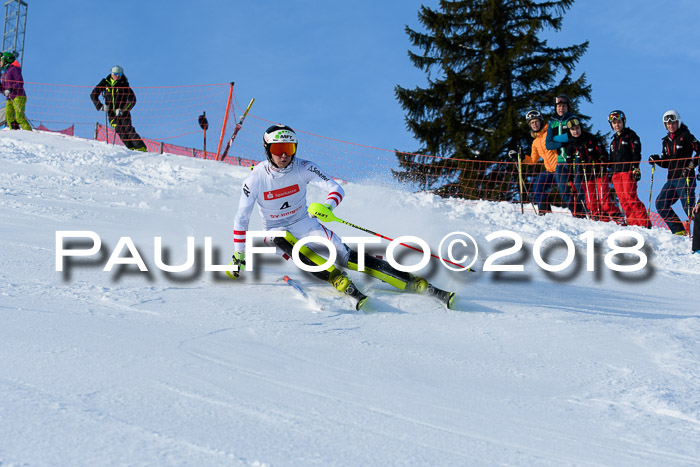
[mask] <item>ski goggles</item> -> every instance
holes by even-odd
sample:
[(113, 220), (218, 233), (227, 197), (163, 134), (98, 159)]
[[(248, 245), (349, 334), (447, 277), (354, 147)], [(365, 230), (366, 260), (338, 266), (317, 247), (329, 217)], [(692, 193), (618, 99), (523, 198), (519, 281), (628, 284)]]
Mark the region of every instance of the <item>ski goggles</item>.
[(536, 110), (531, 110), (527, 112), (526, 117), (526, 121), (529, 123), (531, 120), (536, 119), (542, 119), (542, 117), (540, 112)]
[(286, 153), (289, 156), (294, 156), (297, 148), (297, 143), (283, 142), (281, 143), (274, 143), (270, 144), (270, 154), (277, 156), (281, 156)]
[(567, 121), (566, 125), (568, 129), (572, 129), (574, 127), (580, 126), (580, 122), (579, 119), (575, 118), (572, 118)]
[(555, 99), (555, 104), (557, 104), (564, 103), (568, 105), (570, 102), (569, 98), (566, 96), (557, 96)]
[(614, 120), (619, 120), (624, 121), (625, 119), (625, 115), (620, 111), (614, 111), (609, 114), (608, 121), (612, 124)]
[(677, 115), (673, 114), (669, 114), (664, 116), (663, 117), (663, 123), (669, 123), (678, 121)]

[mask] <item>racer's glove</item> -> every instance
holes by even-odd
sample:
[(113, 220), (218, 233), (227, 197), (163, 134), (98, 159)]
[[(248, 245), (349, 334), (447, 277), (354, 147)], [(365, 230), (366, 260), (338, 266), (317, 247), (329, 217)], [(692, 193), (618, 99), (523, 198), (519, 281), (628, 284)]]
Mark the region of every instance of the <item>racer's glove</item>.
[(332, 213), (332, 206), (328, 203), (324, 204), (318, 203), (312, 203), (307, 209), (309, 216), (313, 218), (318, 218), (322, 222), (327, 222), (335, 217)]
[(234, 280), (238, 278), (245, 267), (245, 253), (246, 252), (243, 251), (234, 253), (231, 261), (228, 265), (234, 265), (238, 267), (238, 271), (225, 271), (226, 275), (231, 279)]

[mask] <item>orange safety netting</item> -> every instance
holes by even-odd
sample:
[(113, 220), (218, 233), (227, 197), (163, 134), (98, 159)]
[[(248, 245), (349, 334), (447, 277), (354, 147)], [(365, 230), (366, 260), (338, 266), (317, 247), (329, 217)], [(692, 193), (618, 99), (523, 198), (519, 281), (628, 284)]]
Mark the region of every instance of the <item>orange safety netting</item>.
[[(167, 87), (131, 87), (136, 97), (136, 103), (131, 112), (132, 125), (141, 137), (156, 141), (160, 141), (178, 145), (203, 148), (203, 135), (198, 123), (198, 115), (205, 111), (209, 124), (207, 151), (215, 152), (226, 112), (227, 98), (231, 83), (208, 85)], [(26, 115), (35, 128), (41, 125), (54, 131), (58, 128), (73, 126), (75, 136), (86, 138), (94, 138), (98, 124), (109, 125), (105, 111), (97, 111), (90, 97), (93, 86), (56, 85), (30, 82), (25, 82), (25, 90), (28, 96), (26, 107)]]
[[(325, 137), (295, 128), (299, 142), (299, 157), (314, 160), (327, 173), (338, 179), (356, 182), (400, 185), (411, 190), (431, 191), (441, 196), (467, 200), (507, 201), (532, 212), (542, 208), (548, 211), (623, 223), (630, 214), (623, 209), (610, 177), (596, 184), (606, 164), (588, 167), (584, 175), (582, 165), (575, 169), (577, 176), (563, 198), (556, 184), (550, 188), (551, 193), (541, 206), (535, 206), (538, 176), (545, 171), (542, 164), (522, 164), (520, 172), (516, 162), (504, 162), (456, 160), (428, 155), (400, 154), (402, 165), (395, 151)], [(236, 100), (235, 93), (229, 107), (230, 83), (209, 85), (169, 87), (132, 87), (138, 102), (131, 112), (133, 125), (150, 152), (175, 154), (213, 160), (220, 159), (216, 152), (220, 141), (222, 153), (234, 130), (237, 118), (244, 110)], [(112, 128), (106, 125), (105, 113), (96, 111), (89, 97), (92, 87), (25, 83), (28, 98), (26, 114), (35, 127), (51, 129), (70, 127), (65, 132), (71, 131), (77, 136), (122, 144)], [(654, 212), (657, 206), (666, 204), (659, 196), (672, 195), (677, 218), (664, 206), (664, 216), (678, 228), (677, 220), (687, 224), (689, 208), (695, 201), (695, 176), (676, 183), (676, 190), (672, 193), (665, 187), (667, 170), (656, 167), (650, 208), (650, 164), (644, 160), (640, 165), (644, 178), (638, 183), (637, 194), (652, 225), (668, 228), (666, 220)], [(258, 117), (252, 110), (245, 121), (224, 161), (228, 164), (250, 166), (265, 159), (261, 142), (265, 128), (274, 123), (283, 123), (294, 127), (294, 122), (279, 122)], [(204, 110), (208, 119), (207, 152), (203, 150), (203, 132), (196, 119)], [(577, 205), (566, 201), (566, 197), (581, 200)], [(225, 134), (220, 134), (225, 123)]]

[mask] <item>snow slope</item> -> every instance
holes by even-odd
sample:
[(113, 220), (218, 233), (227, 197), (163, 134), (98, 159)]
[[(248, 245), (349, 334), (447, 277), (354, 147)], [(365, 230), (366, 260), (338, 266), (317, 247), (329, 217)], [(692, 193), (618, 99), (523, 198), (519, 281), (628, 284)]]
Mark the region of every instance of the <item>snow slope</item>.
[[(510, 244), (484, 238), (504, 228), (521, 234), (526, 247), (506, 260), (525, 263), (525, 272), (452, 272), (433, 261), (425, 272), (434, 284), (459, 292), (457, 311), (446, 310), (429, 298), (403, 294), (355, 272), (350, 274), (374, 300), (371, 314), (355, 312), (351, 302), (279, 258), (265, 257), (238, 282), (203, 270), (204, 237), (212, 237), (215, 264), (226, 264), (232, 251), (231, 230), (241, 184), (249, 169), (175, 156), (136, 153), (103, 144), (48, 133), (0, 132), (0, 252), (0, 465), (665, 465), (699, 465), (700, 457), (699, 255), (689, 255), (689, 239), (673, 237), (668, 231), (632, 229), (642, 234), (651, 262), (639, 273), (614, 273), (604, 266), (605, 238), (623, 228), (560, 215), (534, 216), (508, 204), (458, 202), (374, 186), (348, 184), (338, 216), (388, 236), (417, 235), (435, 246), (451, 231), (469, 232), (480, 246), (479, 269), (489, 255)], [(563, 231), (576, 243), (576, 263), (561, 273), (546, 273), (533, 262), (534, 241), (547, 230)], [(96, 231), (105, 247), (97, 256), (73, 259), (63, 273), (55, 270), (56, 231)], [(185, 273), (165, 273), (154, 267), (154, 237), (162, 237), (168, 265), (185, 263), (187, 236), (196, 237), (197, 265)], [(130, 236), (150, 271), (143, 274), (134, 265), (102, 271), (121, 237)], [(593, 273), (586, 270), (584, 232), (591, 231), (600, 244)], [(286, 273), (303, 284), (319, 303), (312, 306), (281, 280)], [(564, 248), (553, 248), (548, 261), (554, 265), (565, 258)], [(348, 226), (331, 225), (340, 235), (359, 235)], [(312, 188), (308, 201), (323, 201), (323, 194)], [(260, 228), (257, 212), (252, 228)]]

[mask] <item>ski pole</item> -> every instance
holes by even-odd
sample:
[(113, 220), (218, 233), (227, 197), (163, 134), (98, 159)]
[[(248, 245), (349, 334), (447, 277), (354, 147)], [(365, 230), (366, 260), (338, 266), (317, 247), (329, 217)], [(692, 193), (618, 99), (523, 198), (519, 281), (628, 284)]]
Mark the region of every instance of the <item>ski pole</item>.
[(690, 198), (690, 180), (689, 175), (687, 178), (686, 176), (687, 196), (687, 201), (686, 208), (687, 206), (688, 224), (688, 236), (690, 237), (691, 234), (690, 229), (691, 219)]
[(286, 274), (283, 279), (289, 285), (298, 291), (305, 299), (310, 300), (309, 296), (299, 284), (288, 276)]
[(225, 158), (229, 150), (235, 139), (238, 132), (241, 128), (244, 121), (249, 111), (252, 106), (255, 99), (252, 98), (246, 109), (244, 113), (235, 127), (234, 131), (224, 150), (222, 154), (218, 160), (220, 161)]
[(313, 306), (318, 309), (322, 309), (322, 307), (315, 298), (308, 294), (300, 284), (296, 281), (290, 278), (289, 276), (285, 275), (283, 279), (285, 282), (287, 284), (293, 288), (306, 300)]
[(108, 112), (107, 114), (106, 103), (104, 107), (105, 109), (105, 136), (106, 144), (109, 144), (109, 135), (108, 133), (109, 125)]
[(523, 197), (523, 185), (522, 166), (521, 151), (521, 147), (522, 146), (518, 145), (518, 150), (517, 155), (518, 159), (517, 164), (519, 180), (519, 194), (521, 210), (521, 214), (524, 214)]
[(603, 184), (602, 175), (598, 178), (595, 167), (595, 163), (593, 163), (591, 168), (593, 176), (595, 193), (597, 202), (597, 215), (599, 219), (602, 218), (603, 211), (602, 204), (602, 182)]
[[(335, 221), (365, 232), (374, 235), (391, 242), (393, 239), (360, 226), (350, 223), (335, 216), (329, 208), (319, 203), (311, 203), (308, 208), (309, 214), (316, 217), (323, 222), (328, 222)], [(471, 271), (471, 269), (458, 264), (435, 255), (431, 253), (430, 255), (434, 258), (438, 259), (459, 267), (468, 271)], [(423, 250), (403, 243), (399, 243), (404, 247), (423, 253)]]
[(580, 201), (577, 189), (576, 188), (577, 173), (576, 166), (576, 157), (580, 156), (575, 156), (572, 162), (572, 170), (570, 174), (570, 190), (572, 194), (572, 203), (574, 208), (572, 213), (575, 217), (577, 210), (578, 206), (580, 203), (584, 213), (589, 220), (591, 215), (587, 212), (588, 195), (588, 188), (585, 169), (585, 165), (582, 163), (580, 164), (583, 170), (584, 182), (586, 193), (583, 194), (584, 198), (585, 204)]
[(584, 180), (585, 192), (585, 197), (586, 205), (588, 206), (592, 204), (592, 200), (590, 195), (590, 191), (588, 183), (586, 168), (584, 163), (582, 163), (581, 166)]
[(649, 200), (647, 212), (647, 217), (650, 217), (650, 213), (652, 198), (652, 192), (653, 184), (655, 169), (655, 165), (656, 164), (652, 163), (652, 168), (649, 195)]

